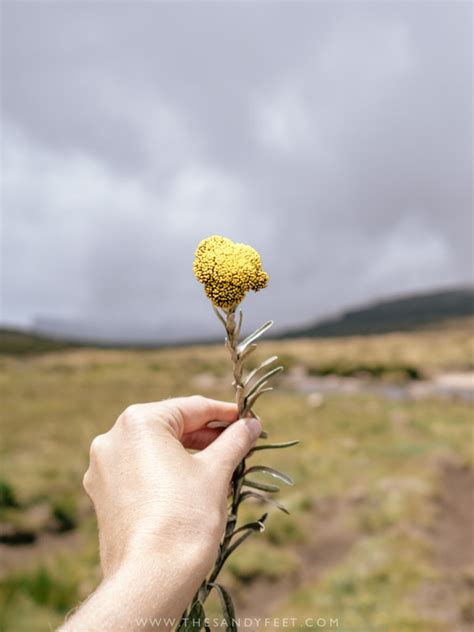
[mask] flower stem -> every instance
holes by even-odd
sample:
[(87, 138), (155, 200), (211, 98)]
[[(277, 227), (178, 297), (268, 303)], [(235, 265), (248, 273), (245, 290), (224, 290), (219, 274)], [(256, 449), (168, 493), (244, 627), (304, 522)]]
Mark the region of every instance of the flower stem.
[[(213, 569), (209, 576), (200, 587), (193, 601), (199, 600), (202, 605), (208, 596), (214, 583), (218, 576), (225, 560), (225, 555), (229, 547), (236, 525), (239, 506), (239, 498), (244, 478), (246, 464), (244, 458), (237, 467), (232, 477), (232, 497), (224, 536), (219, 549), (219, 553)], [(233, 366), (233, 387), (235, 391), (236, 403), (238, 408), (239, 418), (245, 411), (245, 401), (244, 386), (242, 378), (243, 372), (243, 363), (238, 350), (241, 318), (236, 326), (235, 308), (227, 311), (225, 315), (225, 321), (218, 312), (219, 319), (224, 321), (227, 336), (226, 341), (226, 346), (230, 354)]]

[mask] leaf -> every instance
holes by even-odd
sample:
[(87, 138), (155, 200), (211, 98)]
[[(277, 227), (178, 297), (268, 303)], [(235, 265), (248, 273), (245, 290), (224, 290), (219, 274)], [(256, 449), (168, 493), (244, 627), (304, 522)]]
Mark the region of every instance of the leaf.
[(222, 585), (215, 583), (210, 584), (216, 589), (220, 598), (227, 629), (233, 632), (238, 632), (235, 611), (231, 596), (227, 590)]
[(275, 485), (263, 483), (245, 478), (243, 481), (243, 485), (271, 493), (276, 493), (280, 491), (279, 487)]
[(235, 331), (235, 339), (239, 339), (238, 338), (240, 334), (243, 320), (243, 313), (241, 309), (239, 309), (239, 319), (238, 324)]
[(248, 468), (244, 473), (245, 476), (250, 473), (256, 472), (268, 474), (284, 482), (290, 486), (294, 484), (293, 479), (289, 476), (277, 470), (270, 467), (259, 465)]
[(249, 398), (248, 399), (245, 404), (245, 407), (241, 415), (243, 417), (245, 417), (253, 406), (257, 400), (262, 394), (266, 392), (273, 391), (273, 387), (268, 387), (260, 390), (255, 393)]
[(273, 356), (264, 361), (250, 372), (247, 376), (244, 382), (244, 386), (247, 386), (257, 373), (262, 369), (268, 366), (274, 362), (278, 359), (278, 356)]
[(239, 497), (239, 504), (248, 498), (255, 498), (259, 500), (270, 504), (276, 507), (288, 515), (290, 513), (282, 504), (272, 498), (267, 497), (260, 494), (256, 492), (248, 491), (244, 491), (246, 492), (241, 493)]
[(239, 358), (241, 362), (249, 356), (257, 347), (257, 345), (255, 344), (251, 344), (245, 351), (241, 353), (239, 349)]
[(252, 343), (273, 325), (273, 321), (267, 321), (267, 322), (247, 337), (239, 344), (238, 349), (239, 353), (241, 353)]
[(262, 450), (273, 449), (281, 449), (291, 447), (296, 445), (301, 442), (298, 440), (294, 440), (292, 441), (284, 442), (280, 443), (266, 444), (258, 445), (250, 450), (249, 455), (256, 451)]
[[(180, 624), (177, 629), (177, 632), (190, 632), (202, 629), (205, 624), (205, 613), (201, 601), (196, 601), (192, 606), (188, 614), (183, 617)], [(199, 620), (199, 627), (193, 624)]]
[(243, 534), (233, 542), (229, 548), (227, 549), (222, 558), (221, 564), (222, 566), (227, 559), (246, 539), (256, 532), (262, 532), (264, 529), (264, 523), (267, 517), (268, 517), (268, 513), (265, 513), (260, 519), (259, 521), (246, 524), (239, 528), (234, 534), (238, 533), (243, 531)]
[(228, 537), (233, 531), (234, 528), (236, 523), (236, 516), (232, 514), (231, 513), (228, 517), (225, 532), (224, 538)]
[(255, 383), (245, 397), (249, 398), (253, 393), (257, 391), (258, 388), (264, 384), (266, 384), (269, 379), (284, 370), (282, 365), (271, 370), (264, 375), (257, 381)]
[(254, 529), (249, 529), (238, 538), (235, 541), (226, 551), (223, 556), (221, 564), (223, 564), (228, 558), (237, 548), (239, 546), (251, 535), (257, 530)]
[(218, 308), (213, 305), (213, 308), (217, 316), (224, 326), (225, 328), (226, 326), (226, 321)]
[(245, 397), (245, 401), (249, 401), (250, 397), (260, 389), (261, 390), (268, 384), (268, 380), (259, 380), (257, 384), (253, 387)]
[(233, 535), (245, 530), (249, 529), (253, 529), (255, 531), (263, 532), (265, 528), (265, 522), (268, 517), (268, 513), (264, 513), (259, 519), (258, 521), (253, 522), (245, 524), (240, 527), (235, 531)]

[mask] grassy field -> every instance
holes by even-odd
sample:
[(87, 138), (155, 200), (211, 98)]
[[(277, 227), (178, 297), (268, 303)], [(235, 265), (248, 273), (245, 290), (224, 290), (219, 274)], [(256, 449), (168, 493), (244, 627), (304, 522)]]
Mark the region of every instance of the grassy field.
[[(297, 484), (282, 491), (281, 499), (291, 509), (291, 516), (272, 513), (265, 533), (244, 545), (230, 562), (222, 581), (235, 591), (239, 615), (297, 618), (291, 629), (307, 629), (310, 619), (318, 629), (336, 629), (346, 632), (465, 632), (473, 628), (474, 614), (470, 596), (474, 582), (471, 500), (472, 482), (472, 407), (466, 401), (434, 397), (417, 400), (389, 400), (369, 395), (332, 395), (318, 401), (285, 387), (263, 398), (258, 409), (272, 440), (301, 439), (301, 446), (258, 457), (262, 461), (292, 474)], [(80, 485), (87, 464), (89, 444), (95, 435), (108, 429), (127, 404), (197, 393), (225, 399), (231, 398), (226, 352), (218, 346), (134, 351), (30, 346), (28, 353), (15, 354), (10, 342), (0, 357), (3, 426), (0, 459), (0, 501), (2, 516), (1, 570), (0, 581), (0, 631), (21, 632), (51, 629), (99, 582), (95, 520), (89, 503)], [(326, 340), (269, 341), (259, 346), (259, 357), (279, 353), (286, 367), (311, 375), (362, 375), (364, 379), (399, 380), (430, 378), (440, 372), (467, 371), (473, 368), (472, 319), (421, 332)], [(246, 512), (253, 516), (261, 507), (247, 507)]]

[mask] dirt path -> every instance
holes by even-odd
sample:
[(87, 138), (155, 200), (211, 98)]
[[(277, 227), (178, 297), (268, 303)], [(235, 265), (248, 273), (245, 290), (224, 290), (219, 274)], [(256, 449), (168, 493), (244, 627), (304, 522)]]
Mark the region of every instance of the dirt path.
[(274, 611), (277, 606), (285, 600), (288, 594), (308, 582), (316, 581), (332, 567), (344, 559), (357, 539), (357, 533), (346, 525), (351, 524), (348, 519), (351, 509), (351, 504), (347, 501), (335, 498), (322, 500), (315, 508), (316, 516), (312, 530), (312, 538), (310, 542), (296, 546), (295, 550), (301, 561), (296, 571), (276, 582), (265, 579), (258, 579), (252, 582), (250, 590), (245, 591), (245, 594), (235, 601), (239, 617), (264, 617)]
[(470, 402), (474, 401), (474, 371), (439, 374), (430, 379), (416, 380), (410, 380), (400, 383), (387, 383), (380, 379), (371, 379), (367, 377), (343, 377), (334, 375), (326, 376), (311, 376), (297, 367), (281, 378), (281, 387), (308, 395), (316, 393), (321, 396), (333, 394), (371, 394), (395, 400), (409, 400), (436, 397), (466, 401)]
[(474, 628), (474, 603), (473, 599), (474, 577), (474, 470), (452, 459), (440, 463), (440, 483), (439, 494), (435, 500), (435, 524), (431, 539), (433, 550), (433, 564), (440, 577), (422, 586), (415, 596), (415, 605), (420, 612), (444, 625), (449, 632), (472, 632)]

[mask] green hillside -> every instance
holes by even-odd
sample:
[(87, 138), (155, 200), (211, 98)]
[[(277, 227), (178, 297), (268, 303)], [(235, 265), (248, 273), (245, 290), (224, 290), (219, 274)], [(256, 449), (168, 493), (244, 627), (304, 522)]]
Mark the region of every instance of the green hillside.
[(376, 302), (367, 306), (346, 311), (339, 316), (320, 321), (306, 327), (292, 329), (281, 334), (281, 337), (330, 337), (373, 334), (397, 331), (405, 331), (415, 329), (450, 319), (474, 315), (474, 288), (466, 287), (389, 299)]

